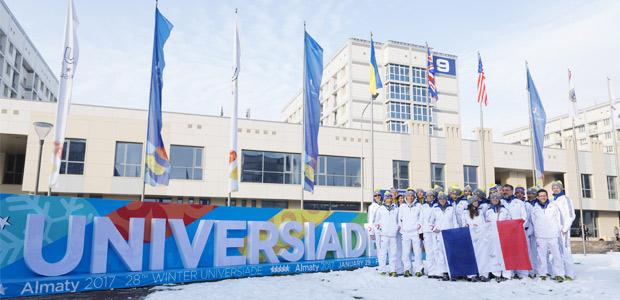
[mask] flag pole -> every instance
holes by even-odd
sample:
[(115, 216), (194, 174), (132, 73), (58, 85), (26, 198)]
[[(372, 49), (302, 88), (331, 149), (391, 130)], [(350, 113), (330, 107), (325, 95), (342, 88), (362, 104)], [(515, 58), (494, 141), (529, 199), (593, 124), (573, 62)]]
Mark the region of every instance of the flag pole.
[(362, 112), (361, 117), (360, 128), (361, 144), (362, 142), (361, 151), (360, 162), (361, 172), (361, 176), (360, 205), (360, 213), (364, 212), (363, 211), (364, 187), (364, 166), (363, 162), (364, 152), (364, 141), (363, 128), (364, 114), (369, 105), (373, 102), (369, 102), (365, 107)]
[[(612, 128), (612, 133), (614, 152), (613, 150), (615, 160), (616, 172), (616, 179), (620, 184), (620, 180), (618, 180), (620, 177), (620, 161), (618, 152), (618, 145), (617, 143), (618, 139), (616, 125), (616, 116), (614, 113), (614, 109), (616, 100), (612, 92), (610, 79), (611, 78), (607, 77), (608, 83), (608, 91), (610, 99), (610, 116)], [(615, 190), (618, 191), (618, 188)], [(618, 187), (618, 185), (615, 186)], [(618, 194), (618, 192), (615, 193)]]
[[(529, 85), (526, 85), (527, 95), (528, 109), (528, 113), (530, 124), (530, 135), (531, 157), (532, 169), (533, 181), (533, 185), (536, 186), (537, 185), (536, 176), (536, 171), (534, 152), (533, 130), (533, 123), (531, 105), (530, 94)], [(527, 77), (528, 67), (528, 63), (526, 59), (525, 63), (526, 75), (526, 79)]]
[(305, 67), (306, 69), (305, 44), (306, 24), (305, 20), (303, 24), (304, 36), (304, 50), (303, 65), (302, 88), (302, 112), (301, 116), (302, 138), (301, 165), (300, 180), (301, 178), (301, 205), (300, 209), (304, 210), (304, 199), (305, 171), (305, 127), (304, 123), (305, 119), (305, 78), (306, 72)]
[[(485, 136), (483, 118), (483, 112), (482, 101), (480, 101), (480, 129), (481, 127), (480, 135), (479, 139), (480, 138), (482, 150), (482, 163), (483, 177), (482, 184), (483, 182), (482, 188), (486, 188), (486, 170), (485, 149)], [(478, 60), (480, 63), (480, 54), (478, 51)]]
[[(431, 125), (430, 120), (431, 116), (430, 105), (430, 97), (427, 99), (427, 123), (428, 145), (428, 150), (429, 170), (430, 168), (429, 177), (429, 185), (431, 189), (433, 189), (432, 180), (432, 174), (433, 170), (431, 166), (432, 166), (431, 155)], [(426, 43), (426, 47), (427, 65), (428, 65), (428, 56), (429, 50), (428, 43)], [(428, 90), (428, 95), (430, 96), (430, 90), (429, 92)], [(427, 74), (427, 81), (428, 79), (428, 72)], [(427, 68), (427, 73), (428, 71), (428, 67)]]
[[(583, 226), (584, 222), (583, 213), (583, 198), (580, 190), (582, 186), (581, 181), (581, 177), (579, 161), (577, 138), (576, 134), (575, 125), (575, 118), (579, 118), (579, 112), (577, 109), (577, 115), (571, 118), (572, 120), (572, 128), (574, 144), (575, 156), (576, 170), (577, 184), (578, 188), (577, 188), (580, 210), (580, 216), (581, 224), (580, 229), (582, 238), (583, 252), (584, 256), (586, 255), (585, 234)], [(572, 89), (571, 82), (571, 74), (570, 69), (568, 69), (569, 83), (569, 90)], [(570, 229), (566, 234), (568, 234), (570, 239)]]
[[(374, 147), (374, 101), (376, 98), (371, 92), (370, 99), (370, 105), (371, 111), (370, 109), (371, 119), (370, 123), (371, 131), (371, 183), (372, 191), (374, 191), (375, 187), (375, 168)], [(372, 39), (373, 35), (371, 30), (370, 34), (371, 40), (371, 47), (373, 47), (373, 41)]]

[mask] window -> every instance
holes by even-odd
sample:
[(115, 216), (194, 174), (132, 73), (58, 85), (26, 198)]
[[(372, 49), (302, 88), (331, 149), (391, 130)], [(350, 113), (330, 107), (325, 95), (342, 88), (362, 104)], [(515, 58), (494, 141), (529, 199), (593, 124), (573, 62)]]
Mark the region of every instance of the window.
[(608, 195), (609, 199), (617, 199), (617, 194), (616, 183), (616, 177), (614, 176), (607, 176)]
[(389, 64), (389, 72), (390, 72), (389, 76), (390, 80), (406, 81), (407, 83), (409, 80), (409, 68), (408, 66), (392, 64)]
[(591, 181), (591, 175), (587, 174), (581, 174), (582, 190), (582, 197), (587, 198), (592, 198)]
[(604, 122), (604, 126), (609, 126), (610, 124), (610, 119), (608, 118), (606, 119), (604, 119), (603, 124)]
[(2, 184), (22, 184), (23, 180), (24, 167), (25, 163), (25, 154), (12, 154), (6, 153), (5, 167)]
[(142, 168), (141, 162), (142, 152), (142, 143), (133, 143), (117, 142), (116, 147), (116, 154), (114, 172), (114, 176), (127, 177), (140, 177), (140, 172)]
[(408, 166), (409, 162), (405, 161), (393, 161), (393, 186), (399, 189), (405, 189), (409, 187), (409, 181)]
[(172, 199), (171, 198), (167, 198), (151, 197), (145, 197), (144, 200), (144, 202), (150, 202), (167, 203), (172, 203)]
[(613, 134), (610, 132), (606, 132), (605, 135), (605, 139), (610, 139), (613, 137), (611, 135)]
[(266, 200), (262, 200), (262, 202), (261, 204), (263, 208), (274, 208), (287, 209), (288, 207), (288, 201), (276, 201)]
[(412, 70), (413, 83), (422, 84), (426, 84), (427, 80), (427, 76), (426, 69), (413, 67)]
[(202, 156), (203, 148), (199, 147), (187, 146), (171, 145), (171, 154), (170, 163), (171, 167), (170, 178), (173, 179), (196, 180), (202, 180)]
[(607, 153), (613, 153), (613, 146), (605, 146), (606, 152)]
[(583, 126), (578, 126), (577, 128), (579, 133), (584, 133), (585, 131), (585, 125), (581, 125)]
[(256, 207), (257, 201), (256, 200), (252, 200), (251, 203), (251, 207)]
[(200, 204), (205, 205), (209, 205), (211, 204), (210, 199), (200, 199)]
[(194, 204), (194, 199), (193, 198), (189, 198), (188, 200), (188, 204)]
[(337, 202), (332, 202), (331, 205), (331, 210), (344, 211), (359, 211), (360, 209), (360, 203)]
[(444, 165), (442, 164), (431, 164), (431, 185), (433, 188), (436, 184), (440, 186), (445, 187), (444, 178)]
[(288, 153), (269, 152), (246, 150), (242, 150), (242, 157), (241, 161), (242, 167), (241, 182), (267, 183), (286, 184), (300, 184), (301, 170), (301, 155)]
[(426, 103), (430, 103), (430, 98), (428, 93), (428, 89), (425, 87), (418, 87), (414, 86), (413, 89), (413, 101), (415, 102)]
[(246, 207), (247, 201), (248, 200), (241, 200), (241, 205), (242, 207)]
[(236, 200), (235, 199), (231, 199), (230, 202), (230, 206), (236, 206)]
[(181, 204), (182, 202), (183, 204), (183, 199), (181, 198), (182, 199), (177, 199), (177, 203)]
[(477, 188), (477, 167), (475, 166), (463, 166), (464, 170), (464, 182), (465, 186), (469, 185), (470, 186), (472, 190)]
[(315, 185), (338, 186), (358, 187), (361, 186), (360, 178), (361, 174), (360, 162), (360, 158), (329, 156), (319, 156), (317, 170), (315, 177)]
[(389, 121), (388, 124), (388, 128), (390, 132), (405, 133), (409, 132), (408, 131), (408, 125), (403, 121)]
[(303, 209), (308, 210), (320, 210), (329, 211), (330, 209), (330, 203), (328, 202), (320, 202), (304, 201), (304, 205)]
[(389, 105), (390, 109), (388, 112), (388, 118), (404, 119), (408, 120), (411, 119), (410, 106), (410, 105), (406, 103), (392, 102)]
[(419, 121), (426, 121), (429, 116), (427, 112), (429, 109), (430, 111), (430, 117), (429, 122), (432, 122), (432, 107), (427, 107), (427, 105), (415, 104), (413, 104), (413, 119)]
[[(584, 210), (583, 215), (585, 222), (584, 222), (588, 230), (588, 237), (599, 237), (597, 225), (597, 220), (598, 216), (596, 211), (588, 211)], [(571, 237), (581, 237), (581, 230), (580, 225), (582, 224), (580, 216), (579, 210), (575, 210), (575, 218), (571, 226)]]
[(584, 139), (579, 139), (580, 146), (581, 145), (586, 145), (587, 143), (586, 138), (582, 138)]
[(83, 175), (85, 154), (86, 140), (74, 139), (65, 139), (62, 155), (60, 170), (60, 174), (64, 174)]
[(390, 93), (388, 98), (395, 99), (406, 100), (410, 100), (410, 87), (408, 84), (390, 83), (389, 85), (388, 83)]

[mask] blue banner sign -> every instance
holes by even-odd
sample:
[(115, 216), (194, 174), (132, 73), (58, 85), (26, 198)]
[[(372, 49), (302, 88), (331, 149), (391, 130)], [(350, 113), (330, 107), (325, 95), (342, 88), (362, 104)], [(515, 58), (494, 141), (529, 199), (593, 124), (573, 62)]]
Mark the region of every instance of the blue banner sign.
[(447, 75), (456, 76), (456, 60), (452, 58), (445, 57), (439, 56), (435, 54), (433, 58), (436, 70), (436, 73)]

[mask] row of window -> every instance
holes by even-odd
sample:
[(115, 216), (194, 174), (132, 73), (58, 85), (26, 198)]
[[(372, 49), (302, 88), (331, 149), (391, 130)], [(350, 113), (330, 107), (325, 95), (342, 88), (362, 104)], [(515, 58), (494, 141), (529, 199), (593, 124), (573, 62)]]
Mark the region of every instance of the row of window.
[[(581, 174), (582, 198), (594, 198), (591, 180), (592, 175), (588, 174)], [(608, 194), (608, 199), (617, 199), (616, 176), (607, 176), (606, 178)]]
[(413, 82), (414, 84), (418, 84), (425, 85), (427, 81), (427, 76), (426, 69), (423, 68), (411, 67), (404, 65), (393, 64), (389, 64), (387, 69), (389, 73), (387, 77), (391, 80), (407, 82)]
[[(401, 119), (408, 120), (412, 119), (411, 112), (412, 107), (413, 109), (413, 120), (420, 121), (428, 121), (432, 122), (432, 112), (433, 108), (426, 105), (417, 104), (413, 104), (398, 102), (389, 102), (388, 106), (387, 117), (389, 119)], [(429, 117), (429, 110), (431, 113)], [(426, 119), (430, 117), (430, 120)]]
[[(262, 200), (261, 205), (262, 208), (275, 208), (288, 209), (288, 201)], [(173, 203), (172, 198), (152, 197), (145, 197), (144, 202), (172, 203)], [(239, 202), (241, 207), (257, 207), (257, 200), (252, 200), (240, 199)], [(193, 197), (188, 199), (188, 204), (192, 204), (211, 205), (211, 199), (202, 199), (202, 198), (197, 201), (195, 201)], [(237, 199), (230, 199), (230, 206), (237, 206)], [(183, 199), (178, 199), (176, 203), (183, 203)]]
[[(413, 102), (424, 103), (430, 103), (430, 99), (427, 87), (423, 87), (411, 86), (407, 84), (395, 83), (391, 82), (387, 84), (389, 92), (388, 97), (389, 99), (409, 101), (413, 98)], [(413, 91), (413, 93), (410, 92)]]

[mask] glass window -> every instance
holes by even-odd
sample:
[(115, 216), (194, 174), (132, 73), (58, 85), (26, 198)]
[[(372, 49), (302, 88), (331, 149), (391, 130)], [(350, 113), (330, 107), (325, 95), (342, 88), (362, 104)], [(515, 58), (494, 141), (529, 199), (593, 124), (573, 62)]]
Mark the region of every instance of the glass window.
[(598, 215), (596, 211), (589, 211), (583, 210), (583, 217), (585, 222), (581, 223), (580, 214), (579, 210), (575, 210), (575, 218), (571, 226), (571, 237), (581, 237), (581, 230), (580, 225), (585, 224), (588, 231), (586, 235), (588, 237), (599, 237), (597, 225), (597, 221)]
[(409, 162), (405, 161), (393, 161), (393, 186), (399, 189), (407, 189), (409, 186), (409, 181), (408, 166)]
[(408, 120), (411, 119), (410, 104), (407, 103), (391, 102), (389, 104), (389, 109), (387, 117), (389, 118), (402, 119)]
[(405, 133), (409, 132), (408, 131), (408, 125), (403, 121), (389, 121), (387, 125), (390, 132)]
[(23, 180), (24, 167), (25, 163), (25, 154), (13, 154), (7, 153), (6, 155), (4, 175), (3, 176), (3, 184), (22, 184)]
[(439, 185), (445, 188), (444, 177), (444, 165), (442, 164), (431, 164), (431, 186)]
[(302, 209), (309, 210), (320, 210), (329, 211), (330, 209), (330, 203), (328, 202), (320, 202), (304, 201), (304, 208)]
[(608, 195), (609, 199), (617, 199), (617, 194), (616, 181), (616, 177), (614, 176), (607, 176)]
[(247, 201), (248, 200), (241, 200), (241, 205), (242, 207), (246, 207)]
[(469, 185), (470, 186), (472, 190), (477, 188), (477, 167), (475, 166), (463, 166), (464, 170), (463, 172), (464, 174), (464, 182), (465, 186)]
[(427, 76), (426, 69), (413, 67), (412, 70), (412, 74), (413, 82), (414, 84), (418, 84), (425, 85), (427, 81)]
[(144, 202), (150, 202), (167, 203), (172, 203), (172, 199), (171, 198), (167, 198), (151, 197), (146, 197), (145, 195)]
[(587, 198), (592, 198), (592, 194), (591, 183), (590, 178), (591, 180), (591, 175), (587, 174), (581, 174), (582, 188), (582, 197)]
[(230, 202), (230, 206), (236, 206), (236, 200), (235, 199), (231, 199)]
[(85, 154), (86, 140), (76, 139), (65, 139), (62, 155), (61, 165), (60, 170), (60, 174), (64, 174), (83, 175)]
[(210, 199), (200, 199), (200, 204), (205, 205), (210, 205)]
[(389, 76), (390, 80), (406, 81), (407, 83), (409, 80), (409, 68), (408, 66), (393, 64), (389, 64), (389, 72), (390, 72)]
[(359, 211), (360, 209), (360, 203), (339, 202), (332, 202), (331, 205), (331, 210), (342, 211)]
[(171, 169), (170, 178), (173, 179), (196, 180), (202, 180), (202, 156), (203, 148), (201, 147), (171, 145), (171, 154), (170, 161)]
[(278, 201), (266, 200), (262, 200), (261, 205), (264, 208), (274, 208), (287, 209), (288, 207), (288, 201)]
[(300, 184), (301, 170), (301, 156), (298, 154), (285, 153), (242, 150), (241, 165), (242, 165), (241, 180), (243, 182), (269, 183), (284, 184)]
[(257, 201), (256, 200), (252, 200), (251, 203), (251, 207), (256, 207)]
[(141, 162), (142, 152), (142, 143), (133, 143), (117, 142), (116, 147), (116, 154), (114, 172), (114, 176), (125, 177), (140, 177), (140, 173), (142, 168)]
[[(413, 119), (419, 121), (427, 121), (432, 122), (432, 106), (428, 107), (426, 106), (428, 105), (417, 104), (413, 104)], [(430, 110), (430, 116), (426, 111)], [(428, 117), (430, 117), (430, 120), (427, 120)]]
[(388, 83), (389, 89), (389, 98), (394, 99), (406, 100), (410, 100), (410, 87), (408, 84), (390, 83), (389, 85)]
[(357, 187), (361, 186), (361, 169), (360, 158), (328, 156), (319, 156), (317, 163), (317, 171), (315, 174), (315, 185), (340, 186)]
[(428, 88), (426, 87), (418, 87), (414, 86), (413, 89), (413, 100), (414, 102), (425, 103), (430, 103), (430, 96), (428, 92)]

